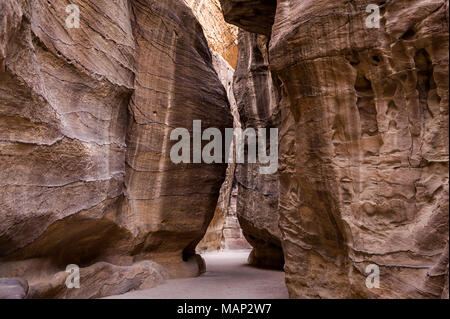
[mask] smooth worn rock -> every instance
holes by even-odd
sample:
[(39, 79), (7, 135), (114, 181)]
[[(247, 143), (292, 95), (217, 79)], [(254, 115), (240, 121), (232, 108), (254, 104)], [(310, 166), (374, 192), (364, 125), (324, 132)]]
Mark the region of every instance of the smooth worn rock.
[[(260, 167), (267, 164), (253, 163), (237, 164), (236, 175), (236, 180), (238, 187), (237, 207), (236, 212), (245, 237), (253, 247), (253, 251), (250, 256), (249, 263), (258, 266), (278, 268), (283, 268), (283, 258), (278, 221), (277, 207), (279, 194), (278, 189), (278, 174), (260, 174)], [(272, 128), (277, 128), (279, 124), (278, 95), (269, 69), (268, 48), (268, 38), (263, 35), (259, 35), (240, 30), (238, 39), (239, 47), (239, 54), (237, 67), (234, 77), (234, 92), (241, 122), (243, 129)], [(267, 140), (267, 147), (269, 150), (270, 144)]]
[(29, 289), (27, 281), (19, 278), (0, 278), (0, 299), (22, 299), (26, 298)]
[(261, 34), (268, 36), (270, 35), (275, 15), (275, 11), (277, 4), (277, 0), (220, 0), (223, 13), (226, 21), (250, 32)]
[(87, 265), (112, 255), (119, 256), (123, 254), (122, 245), (131, 239), (131, 234), (120, 225), (120, 217), (125, 167), (127, 108), (133, 87), (134, 67), (134, 41), (132, 36), (127, 1), (117, 1), (112, 4), (83, 3), (81, 28), (68, 30), (65, 20), (67, 16), (65, 4), (42, 1), (17, 1), (7, 0), (1, 2), (2, 35), (0, 63), (3, 67), (0, 72), (0, 186), (2, 195), (0, 199), (0, 277), (20, 277), (28, 280), (39, 277), (46, 278), (63, 269), (69, 264)]
[[(219, 196), (213, 217), (203, 238), (197, 246), (197, 251), (216, 251), (223, 248), (225, 239), (224, 235), (230, 202), (233, 183), (235, 177), (236, 163), (230, 162), (227, 168), (225, 180), (221, 187)], [(234, 70), (224, 58), (219, 54), (213, 51), (213, 65), (223, 86), (226, 90), (228, 99), (230, 103), (230, 108), (233, 118), (233, 128), (238, 128), (240, 125), (239, 115), (236, 104), (233, 91), (233, 80)]]
[(184, 0), (185, 3), (191, 8), (193, 13), (198, 20), (202, 27), (210, 48), (212, 51), (217, 53), (234, 69), (236, 65), (238, 52), (237, 41), (238, 28), (236, 26), (226, 23), (223, 16), (219, 0)]
[[(65, 2), (7, 0), (0, 3), (0, 162), (0, 208), (0, 277), (20, 277), (40, 286), (35, 295), (59, 297), (99, 297), (114, 290), (104, 276), (118, 267), (131, 267), (138, 262), (151, 259), (166, 267), (172, 277), (196, 276), (203, 271), (204, 263), (195, 253), (195, 247), (202, 238), (211, 219), (225, 174), (226, 164), (173, 164), (169, 157), (171, 146), (176, 142), (169, 139), (171, 129), (178, 127), (191, 129), (193, 120), (202, 120), (202, 127), (231, 128), (232, 121), (226, 92), (213, 67), (211, 53), (201, 27), (189, 8), (181, 0), (85, 1), (73, 1), (80, 9), (80, 28), (68, 28)], [(64, 271), (67, 264), (76, 264), (92, 273), (92, 279), (99, 293), (94, 292), (94, 287), (74, 293), (62, 291), (60, 279), (54, 284), (49, 278)], [(130, 278), (123, 286), (138, 288), (143, 280)], [(127, 268), (125, 272), (131, 276), (135, 271)], [(104, 261), (112, 266), (103, 267)]]
[[(448, 159), (448, 1), (441, 0), (393, 1), (375, 1), (381, 13), (380, 28), (371, 28), (366, 1), (339, 2), (326, 0), (278, 0), (269, 46), (270, 69), (280, 96), (281, 125), (279, 134), (280, 158), (279, 174), (280, 192), (278, 207), (280, 231), (285, 260), (286, 281), (291, 297), (304, 298), (437, 298), (448, 295), (448, 256)], [(380, 288), (366, 286), (369, 264), (380, 268)], [(255, 24), (261, 21), (252, 14), (247, 17)], [(266, 92), (264, 86), (256, 92)]]
[(29, 298), (42, 299), (58, 298), (62, 299), (75, 298), (96, 298), (125, 293), (134, 290), (152, 288), (162, 283), (169, 277), (166, 269), (154, 262), (148, 260), (129, 266), (118, 266), (103, 262), (99, 262), (85, 268), (80, 268), (79, 287), (73, 286), (67, 287), (74, 284), (69, 272), (62, 271), (57, 273), (50, 278), (46, 278), (42, 281), (34, 282), (30, 287)]
[(187, 6), (175, 0), (154, 2), (134, 1), (132, 8), (134, 14), (133, 29), (136, 45), (136, 63), (135, 90), (131, 98), (127, 138), (124, 222), (135, 236), (133, 252), (135, 260), (148, 259), (154, 260), (168, 268), (171, 277), (182, 277), (198, 275), (198, 267), (187, 262), (195, 255), (195, 247), (202, 238), (212, 218), (219, 194), (220, 187), (225, 177), (226, 163), (176, 164), (170, 160), (170, 149), (176, 142), (169, 139), (172, 128), (186, 128), (192, 132), (193, 120), (201, 120), (202, 129), (213, 127), (223, 131), (227, 127), (232, 127), (232, 119), (226, 92), (213, 68), (211, 54), (200, 25)]

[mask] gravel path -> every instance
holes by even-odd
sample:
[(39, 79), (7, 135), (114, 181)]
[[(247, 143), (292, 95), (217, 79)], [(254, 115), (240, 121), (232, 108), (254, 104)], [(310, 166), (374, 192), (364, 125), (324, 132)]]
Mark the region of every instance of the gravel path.
[(267, 270), (255, 268), (246, 264), (249, 251), (227, 251), (215, 253), (206, 253), (202, 255), (206, 262), (207, 267), (207, 271), (199, 277), (193, 278), (169, 280), (165, 283), (152, 289), (130, 292), (120, 295), (107, 298), (126, 298), (153, 299), (230, 299), (234, 298), (239, 299), (277, 299), (288, 298), (288, 293), (284, 281), (284, 273), (281, 271)]

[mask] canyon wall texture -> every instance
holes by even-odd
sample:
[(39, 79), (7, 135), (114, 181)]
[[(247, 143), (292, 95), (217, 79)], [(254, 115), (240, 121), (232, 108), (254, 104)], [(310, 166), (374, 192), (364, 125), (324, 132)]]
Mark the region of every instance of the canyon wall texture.
[[(236, 164), (231, 162), (230, 161), (227, 168), (225, 180), (222, 186), (221, 186), (219, 198), (215, 210), (214, 215), (202, 240), (197, 247), (198, 251), (216, 251), (222, 249), (224, 245), (224, 230), (227, 219), (233, 183), (235, 176)], [(240, 121), (233, 90), (233, 76), (235, 71), (227, 61), (217, 52), (213, 52), (213, 65), (223, 86), (226, 90), (230, 105), (230, 109), (233, 117), (233, 128), (240, 127)], [(209, 25), (202, 25), (205, 30), (210, 27)]]
[(225, 180), (220, 189), (220, 193), (213, 217), (208, 227), (204, 236), (197, 246), (197, 252), (201, 253), (204, 252), (212, 252), (221, 250), (223, 248), (224, 236), (224, 231), (232, 190), (232, 185), (234, 177), (235, 165), (230, 164), (227, 169)]
[(177, 277), (191, 276), (198, 273), (196, 264), (184, 271), (181, 267), (187, 267), (187, 259), (194, 257), (196, 245), (202, 238), (212, 218), (220, 188), (225, 176), (226, 164), (174, 164), (169, 156), (171, 146), (174, 142), (169, 141), (170, 131), (174, 128), (191, 128), (193, 119), (202, 121), (202, 128), (214, 127), (222, 130), (233, 125), (226, 92), (213, 68), (211, 55), (200, 25), (187, 7), (177, 1), (155, 2), (135, 1), (132, 8), (135, 18), (134, 27), (136, 46), (136, 65), (135, 90), (130, 102), (131, 119), (128, 127), (127, 142), (127, 178), (125, 183), (127, 210), (125, 219), (131, 221), (129, 227), (135, 229), (136, 234), (142, 234), (133, 252), (141, 259), (149, 259), (158, 261)]
[[(286, 282), (292, 298), (448, 298), (448, 120), (448, 0), (381, 1), (279, 0), (276, 7), (274, 23), (271, 29), (268, 55), (269, 67), (280, 97), (279, 168), (279, 228), (285, 261)], [(267, 15), (257, 15), (256, 1), (221, 0), (226, 21), (246, 21), (237, 25), (249, 31), (267, 35), (267, 30), (257, 29), (267, 24)], [(380, 268), (380, 288), (367, 288), (366, 281), (368, 264)], [(369, 4), (378, 4), (381, 17), (379, 28), (368, 27), (366, 22), (371, 12), (365, 10)], [(266, 93), (267, 86), (261, 83), (256, 95)], [(261, 13), (270, 1), (261, 1)], [(253, 105), (247, 102), (244, 107), (253, 109)]]
[(212, 51), (217, 53), (222, 56), (229, 65), (234, 69), (236, 65), (238, 51), (237, 42), (237, 37), (238, 29), (236, 26), (226, 23), (222, 14), (219, 0), (183, 0), (189, 6), (201, 25), (202, 25), (205, 36)]
[[(277, 210), (278, 198), (278, 174), (269, 174), (265, 175), (258, 173), (261, 165), (266, 166), (257, 162), (237, 164), (236, 173), (236, 182), (238, 186), (238, 192), (236, 212), (244, 234), (247, 240), (253, 247), (249, 260), (250, 264), (263, 267), (282, 268), (284, 263), (282, 254)], [(238, 39), (239, 49), (238, 61), (233, 84), (235, 97), (241, 124), (243, 129), (276, 128), (279, 124), (278, 97), (269, 68), (268, 53), (268, 38), (264, 35), (259, 35), (240, 30)], [(270, 149), (270, 142), (266, 147)]]
[[(55, 3), (42, 0), (7, 0), (0, 3), (0, 169), (2, 195), (0, 199), (0, 277), (18, 277), (28, 281), (28, 297), (98, 297), (156, 285), (168, 278), (198, 275), (205, 268), (201, 258), (195, 254), (195, 246), (201, 240), (211, 219), (225, 174), (226, 165), (188, 164), (176, 165), (169, 160), (170, 149), (174, 142), (168, 138), (173, 127), (192, 128), (192, 120), (202, 120), (202, 127), (231, 128), (232, 121), (226, 92), (212, 66), (212, 57), (201, 27), (187, 6), (180, 0), (153, 1), (145, 0), (94, 1), (72, 1), (80, 7), (80, 28), (67, 28), (66, 1)], [(71, 263), (81, 267), (81, 288), (70, 290), (65, 287), (66, 267)], [(4, 279), (0, 287), (10, 287), (10, 281)]]
[(268, 36), (271, 34), (271, 29), (274, 22), (275, 12), (277, 4), (277, 0), (220, 0), (221, 7), (226, 21), (252, 33), (262, 34)]
[(226, 216), (223, 228), (223, 238), (221, 248), (227, 250), (236, 250), (251, 249), (252, 247), (246, 240), (240, 225), (237, 214), (237, 207), (238, 189), (237, 184), (234, 183), (232, 187), (231, 193)]

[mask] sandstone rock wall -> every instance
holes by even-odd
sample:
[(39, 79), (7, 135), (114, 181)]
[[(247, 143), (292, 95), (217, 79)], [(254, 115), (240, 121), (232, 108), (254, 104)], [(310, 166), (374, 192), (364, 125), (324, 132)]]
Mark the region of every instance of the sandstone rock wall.
[[(158, 284), (169, 275), (173, 277), (197, 275), (205, 267), (193, 250), (205, 232), (213, 213), (225, 173), (226, 165), (186, 164), (174, 165), (169, 159), (169, 151), (172, 144), (168, 136), (173, 127), (191, 128), (193, 119), (202, 120), (202, 127), (230, 127), (232, 123), (226, 92), (213, 68), (211, 55), (201, 27), (187, 6), (180, 0), (153, 1), (149, 0), (117, 1), (72, 1), (80, 7), (80, 29), (69, 29), (65, 23), (67, 2), (52, 2), (41, 0), (7, 0), (0, 3), (0, 145), (0, 174), (2, 195), (0, 201), (0, 277), (20, 277), (29, 281), (30, 297), (97, 297)], [(84, 285), (76, 294), (67, 292), (62, 276), (68, 264), (79, 264)], [(123, 277), (113, 289), (106, 277), (109, 272)]]
[(136, 41), (136, 67), (135, 90), (130, 102), (131, 115), (127, 135), (127, 178), (125, 182), (126, 209), (125, 216), (131, 222), (128, 227), (138, 234), (139, 242), (135, 243), (133, 254), (138, 258), (150, 259), (158, 261), (177, 277), (191, 276), (199, 273), (196, 264), (188, 267), (185, 261), (195, 254), (195, 247), (203, 236), (212, 218), (221, 185), (225, 176), (226, 164), (173, 164), (169, 156), (170, 148), (174, 142), (169, 141), (170, 131), (174, 128), (192, 128), (192, 120), (202, 120), (202, 128), (212, 127), (222, 129), (232, 126), (232, 119), (225, 90), (213, 68), (211, 54), (200, 25), (187, 7), (173, 0), (155, 2), (135, 1), (132, 9), (135, 17), (134, 34)]
[[(249, 259), (250, 264), (266, 267), (282, 268), (283, 264), (277, 209), (278, 199), (278, 174), (263, 175), (258, 172), (262, 164), (256, 163), (237, 164), (236, 179), (238, 187), (237, 207), (236, 212), (245, 236), (249, 243), (254, 247)], [(252, 128), (277, 128), (279, 123), (278, 96), (269, 68), (268, 51), (268, 38), (263, 35), (259, 35), (240, 30), (238, 39), (239, 47), (238, 63), (234, 77), (234, 92), (241, 123), (243, 129)]]
[(184, 0), (185, 3), (191, 8), (193, 13), (203, 28), (205, 36), (212, 51), (217, 53), (222, 56), (229, 65), (234, 69), (236, 65), (238, 49), (237, 46), (237, 37), (238, 29), (236, 26), (226, 23), (222, 14), (219, 0)]
[(230, 201), (233, 180), (234, 178), (235, 165), (229, 164), (226, 174), (225, 180), (221, 187), (217, 204), (214, 212), (214, 216), (209, 225), (204, 236), (197, 246), (197, 252), (201, 253), (204, 252), (212, 252), (221, 250), (223, 248), (224, 236), (224, 230), (227, 218), (227, 214)]
[[(280, 184), (278, 209), (281, 238), (285, 260), (286, 281), (291, 297), (322, 298), (358, 297), (369, 298), (431, 298), (448, 297), (448, 25), (448, 1), (440, 0), (388, 1), (370, 1), (380, 6), (380, 28), (367, 28), (366, 23), (368, 1), (339, 2), (326, 0), (278, 0), (269, 45), (270, 69), (281, 99), (279, 106), (281, 121), (279, 137), (280, 151), (279, 176)], [(246, 3), (222, 0), (226, 21), (232, 21), (236, 15), (230, 12), (247, 12)], [(380, 288), (366, 288), (366, 267), (372, 263), (380, 268)], [(266, 18), (252, 14), (243, 17), (249, 21), (245, 27), (250, 31), (256, 31), (252, 26), (265, 23)]]
[(270, 35), (275, 15), (275, 11), (277, 4), (277, 0), (220, 0), (223, 13), (226, 21), (252, 33), (262, 34), (268, 36)]
[(223, 229), (223, 239), (221, 245), (222, 249), (227, 250), (236, 250), (251, 249), (252, 247), (247, 241), (240, 226), (237, 214), (237, 207), (238, 189), (237, 184), (233, 184), (229, 202), (226, 216)]
[[(223, 234), (229, 206), (233, 183), (235, 176), (236, 164), (232, 163), (229, 163), (227, 168), (225, 180), (221, 187), (218, 201), (215, 210), (214, 215), (202, 240), (197, 247), (198, 251), (215, 251), (220, 250), (223, 246), (224, 238)], [(231, 111), (233, 118), (233, 128), (240, 127), (239, 115), (236, 104), (233, 91), (233, 80), (234, 70), (230, 65), (220, 54), (213, 52), (213, 65), (223, 86), (226, 89)], [(203, 28), (209, 27), (209, 25), (204, 25)]]
[(127, 108), (133, 88), (134, 70), (134, 44), (127, 1), (118, 1), (111, 5), (90, 5), (84, 3), (81, 28), (68, 30), (65, 23), (67, 6), (38, 1), (9, 1), (1, 1), (2, 23), (1, 33), (0, 110), (0, 174), (1, 178), (0, 219), (0, 277), (17, 276), (33, 281), (52, 274), (69, 264), (87, 265), (102, 255), (110, 255), (117, 249), (117, 245), (130, 239), (129, 233), (115, 217), (120, 215), (125, 171)]
[(238, 189), (235, 178), (235, 164), (230, 164), (227, 170), (227, 177), (221, 188), (221, 192), (219, 198), (216, 208), (214, 217), (209, 226), (205, 235), (202, 240), (197, 246), (197, 252), (228, 250), (245, 250), (253, 248), (246, 239), (241, 228), (236, 211), (237, 207)]

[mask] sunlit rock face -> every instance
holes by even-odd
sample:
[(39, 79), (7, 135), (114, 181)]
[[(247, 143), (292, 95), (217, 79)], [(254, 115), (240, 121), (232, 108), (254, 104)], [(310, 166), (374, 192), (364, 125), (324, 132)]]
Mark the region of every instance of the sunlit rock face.
[[(237, 165), (235, 177), (238, 188), (237, 205), (236, 212), (245, 236), (249, 243), (254, 247), (249, 259), (250, 264), (263, 267), (283, 268), (283, 257), (281, 246), (277, 207), (278, 201), (278, 174), (260, 174), (261, 163), (244, 163)], [(240, 30), (238, 39), (239, 47), (239, 56), (233, 84), (236, 101), (241, 123), (243, 129), (277, 128), (279, 123), (278, 96), (269, 68), (268, 53), (268, 40), (266, 36), (255, 34)]]
[(235, 165), (230, 163), (226, 173), (225, 180), (220, 189), (220, 193), (214, 213), (213, 219), (211, 221), (202, 240), (198, 244), (196, 249), (199, 253), (219, 251), (223, 248), (224, 240), (224, 231), (227, 220), (227, 214), (229, 207), (231, 196), (233, 180), (234, 180)]
[(237, 37), (238, 29), (236, 26), (226, 23), (222, 14), (219, 0), (183, 0), (188, 5), (199, 22), (202, 26), (205, 36), (212, 51), (217, 53), (222, 56), (229, 65), (234, 69), (236, 65), (238, 48), (237, 47)]
[[(379, 28), (368, 28), (365, 21), (371, 13), (366, 11), (367, 1), (344, 2), (307, 0), (279, 0), (277, 6), (269, 47), (270, 69), (281, 98), (279, 105), (281, 121), (279, 136), (280, 154), (279, 170), (280, 192), (278, 207), (280, 231), (285, 260), (286, 281), (291, 297), (324, 298), (357, 297), (448, 298), (448, 45), (448, 1), (374, 1), (379, 7), (381, 18)], [(380, 288), (367, 288), (366, 283), (366, 266), (376, 264), (380, 270)], [(252, 25), (265, 19), (251, 16)]]
[[(154, 1), (72, 1), (80, 7), (80, 28), (69, 29), (65, 22), (68, 14), (65, 5), (46, 1), (1, 1), (0, 58), (0, 189), (0, 277), (20, 277), (28, 280), (30, 296), (61, 297), (97, 297), (158, 284), (169, 276), (178, 277), (198, 275), (204, 266), (194, 251), (212, 217), (226, 169), (226, 164), (173, 164), (168, 155), (174, 142), (169, 140), (170, 131), (177, 126), (192, 129), (192, 120), (202, 120), (202, 127), (232, 127), (232, 119), (225, 90), (213, 68), (211, 54), (201, 27), (188, 7), (180, 0)], [(78, 264), (87, 285), (75, 294), (68, 294), (60, 274), (68, 264)], [(104, 274), (116, 271), (131, 279), (111, 288)], [(146, 263), (148, 258), (161, 264)], [(100, 295), (92, 288), (97, 287)]]

